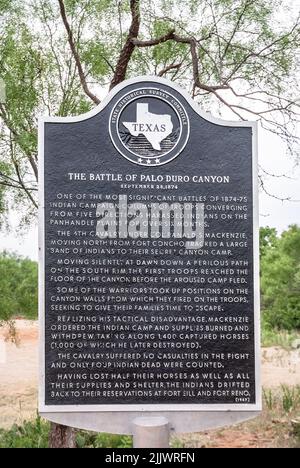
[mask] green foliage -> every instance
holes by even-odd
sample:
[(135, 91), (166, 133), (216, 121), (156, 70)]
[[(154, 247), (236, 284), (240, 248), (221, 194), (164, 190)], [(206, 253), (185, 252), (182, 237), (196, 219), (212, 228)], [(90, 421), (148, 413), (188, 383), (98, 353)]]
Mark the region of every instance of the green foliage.
[(180, 449), (185, 448), (185, 446), (184, 442), (177, 437), (173, 437), (171, 440), (170, 447), (173, 449)]
[(78, 448), (112, 448), (119, 449), (132, 448), (132, 438), (128, 436), (115, 435), (111, 434), (103, 433), (98, 434), (90, 432), (84, 431), (79, 431), (76, 436), (76, 441)]
[(94, 448), (117, 448), (121, 449), (132, 448), (133, 443), (132, 442), (132, 438), (128, 436), (123, 436), (101, 433), (103, 434), (98, 434), (95, 439), (95, 444)]
[[(252, 435), (256, 424), (259, 431), (263, 436), (264, 429), (269, 434), (271, 430), (271, 437), (279, 437), (280, 446), (282, 446), (283, 439), (299, 445), (300, 435), (300, 423), (299, 419), (300, 401), (300, 386), (290, 387), (284, 385), (274, 389), (264, 389), (263, 393), (264, 399), (264, 410), (262, 416), (248, 426), (248, 430)], [(20, 425), (15, 425), (9, 430), (0, 429), (0, 448), (48, 448), (50, 424), (38, 417), (35, 420), (24, 422)], [(76, 437), (77, 447), (83, 449), (104, 448), (123, 449), (132, 447), (132, 437), (109, 434), (97, 434), (92, 432), (82, 431), (77, 431)], [(189, 447), (191, 443), (185, 438), (173, 437), (171, 441), (171, 448), (175, 449)], [(245, 435), (245, 425), (241, 429)], [(290, 440), (292, 435), (297, 439), (295, 440)]]
[(263, 389), (263, 399), (268, 411), (272, 412), (278, 410), (288, 413), (299, 411), (300, 405), (300, 386), (294, 386), (282, 385), (278, 388), (274, 389)]
[(11, 0), (0, 0), (0, 10), (2, 14), (3, 14), (11, 8), (13, 1)]
[(262, 301), (263, 319), (265, 323), (266, 329), (284, 329), (289, 330), (296, 329), (300, 329), (300, 227), (293, 225), (285, 232), (280, 237), (276, 236), (276, 232), (272, 229), (266, 228), (261, 231), (261, 295)]
[(27, 154), (31, 154), (35, 151), (37, 143), (37, 137), (36, 132), (33, 128), (29, 129), (26, 123), (34, 121), (34, 115), (39, 102), (38, 87), (38, 77), (42, 67), (42, 60), (40, 52), (36, 49), (33, 43), (33, 37), (27, 26), (21, 22), (17, 27), (9, 24), (0, 39), (1, 61), (4, 70), (1, 74), (6, 84), (6, 91), (7, 113), (8, 125), (12, 126), (21, 149)]
[(286, 385), (282, 385), (281, 390), (282, 388), (282, 404), (283, 408), (286, 413), (289, 413), (297, 409), (300, 403), (300, 386), (292, 387), (290, 387)]
[(91, 72), (96, 79), (96, 77), (100, 80), (109, 73), (110, 69), (109, 68), (109, 62), (110, 54), (105, 45), (100, 42), (88, 41), (86, 44), (82, 45), (82, 51), (81, 56), (83, 61), (87, 66), (91, 65)]
[(276, 242), (277, 236), (276, 228), (264, 227), (260, 229), (260, 253), (261, 257), (263, 257), (268, 249), (274, 246)]
[(38, 272), (36, 262), (27, 259), (23, 259), (17, 256), (4, 253), (0, 255), (0, 295), (1, 299), (0, 304), (0, 321), (8, 321), (16, 316), (22, 316), (32, 320), (37, 317), (38, 304), (37, 279)]
[[(198, 89), (194, 96), (205, 110), (227, 114), (229, 106), (236, 118), (242, 108), (247, 109), (240, 118), (248, 118), (261, 107), (265, 126), (283, 137), (292, 149), (294, 140), (293, 125), (297, 119), (292, 103), (299, 94), (297, 72), (300, 29), (295, 16), (286, 6), (291, 0), (216, 0), (212, 1), (194, 0), (144, 0), (140, 2), (140, 29), (138, 38), (142, 40), (158, 38), (172, 30), (180, 37), (197, 39), (197, 48), (200, 82), (209, 87), (228, 86), (228, 105), (221, 99), (216, 91), (208, 92)], [(39, 115), (78, 115), (90, 110), (93, 105), (84, 92), (75, 59), (69, 45), (67, 33), (63, 24), (58, 1), (0, 0), (0, 76), (5, 82), (7, 90), (6, 104), (0, 106), (0, 161), (8, 164), (16, 184), (12, 187), (8, 185), (0, 170), (0, 213), (7, 211), (7, 197), (30, 219), (35, 214), (37, 206), (36, 190), (37, 186), (37, 120)], [(64, 0), (68, 20), (87, 84), (91, 91), (101, 98), (106, 94), (120, 58), (120, 53), (128, 36), (129, 26), (131, 22), (130, 1), (92, 0)], [(136, 48), (127, 67), (127, 77), (162, 74), (192, 92), (194, 68), (191, 57), (189, 44), (168, 41), (149, 48)], [(19, 177), (30, 190), (25, 192)], [(242, 94), (237, 100), (235, 93)], [(239, 107), (233, 108), (235, 102)]]

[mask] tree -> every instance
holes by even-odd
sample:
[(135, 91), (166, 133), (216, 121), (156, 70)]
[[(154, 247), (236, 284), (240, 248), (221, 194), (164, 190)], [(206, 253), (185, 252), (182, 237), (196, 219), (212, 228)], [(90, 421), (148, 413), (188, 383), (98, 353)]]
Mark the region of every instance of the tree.
[[(111, 89), (128, 77), (146, 74), (168, 77), (187, 89), (203, 108), (209, 110), (213, 108), (223, 116), (229, 112), (233, 119), (259, 119), (264, 127), (284, 138), (291, 152), (296, 139), (294, 128), (298, 120), (299, 107), (296, 100), (299, 94), (296, 74), (297, 56), (299, 49), (299, 10), (294, 15), (284, 8), (289, 0), (170, 0), (51, 0), (0, 0), (2, 15), (0, 22), (0, 75), (7, 85), (6, 103), (0, 103), (0, 214), (6, 211), (9, 206), (8, 200), (12, 200), (23, 213), (25, 222), (35, 215), (37, 206), (38, 158), (37, 147), (37, 116), (43, 114), (63, 116), (81, 114), (100, 102), (104, 90)], [(282, 24), (282, 13), (286, 19)], [(57, 427), (58, 432), (65, 429)]]
[[(51, 2), (44, 0), (1, 0), (0, 75), (6, 84), (7, 94), (6, 103), (0, 104), (0, 142), (1, 148), (0, 171), (0, 213), (8, 208), (7, 200), (12, 199), (23, 212), (26, 220), (36, 213), (38, 170), (37, 139), (37, 115), (46, 114), (63, 116), (81, 114), (100, 102), (103, 91), (114, 87), (128, 77), (146, 74), (165, 76), (185, 87), (202, 107), (236, 119), (259, 119), (262, 125), (283, 138), (292, 152), (297, 139), (295, 129), (299, 115), (299, 89), (296, 71), (299, 55), (299, 8), (288, 0), (152, 0), (56, 0)], [(264, 189), (262, 169), (261, 184)]]
[(25, 259), (11, 254), (3, 253), (0, 256), (0, 321), (8, 321), (17, 316), (21, 316), (31, 319), (37, 319), (38, 303), (38, 289), (37, 285), (38, 273), (37, 263), (28, 259)]
[(263, 316), (265, 323), (272, 328), (292, 330), (290, 329), (300, 329), (300, 226), (293, 225), (278, 238), (274, 229), (264, 228), (261, 232), (261, 289)]

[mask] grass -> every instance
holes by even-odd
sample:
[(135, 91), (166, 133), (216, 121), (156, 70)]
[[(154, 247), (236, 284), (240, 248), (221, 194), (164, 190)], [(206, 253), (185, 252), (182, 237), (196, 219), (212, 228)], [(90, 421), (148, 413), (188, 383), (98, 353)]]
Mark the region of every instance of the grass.
[[(281, 448), (300, 447), (300, 386), (292, 387), (282, 386), (274, 390), (264, 389), (264, 410), (260, 416), (252, 421), (241, 424), (235, 427), (226, 428), (199, 434), (192, 434), (183, 436), (177, 435), (171, 439), (171, 448), (224, 447), (248, 447)], [(0, 430), (0, 448), (47, 448), (49, 435), (50, 424), (38, 417), (34, 420), (25, 422), (20, 426), (14, 426), (8, 430)], [(132, 437), (109, 434), (100, 434), (84, 431), (78, 431), (76, 436), (78, 448), (105, 448), (124, 449), (132, 447)]]
[(121, 449), (132, 448), (133, 443), (132, 442), (132, 437), (128, 436), (123, 436), (103, 433), (101, 434), (97, 434), (84, 431), (78, 431), (76, 439), (78, 448), (106, 448)]
[(264, 401), (266, 406), (269, 411), (272, 411), (275, 405), (275, 400), (274, 393), (272, 389), (263, 389), (263, 395)]
[(299, 331), (291, 331), (271, 329), (263, 325), (262, 328), (262, 347), (281, 347), (287, 350), (291, 349), (294, 342), (300, 339), (300, 335)]

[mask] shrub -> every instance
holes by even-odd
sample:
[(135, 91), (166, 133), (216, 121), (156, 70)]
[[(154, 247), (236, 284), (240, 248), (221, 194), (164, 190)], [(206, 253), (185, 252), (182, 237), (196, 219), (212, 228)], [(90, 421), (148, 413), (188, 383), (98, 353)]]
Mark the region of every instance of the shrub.
[(50, 425), (39, 417), (34, 421), (24, 422), (22, 426), (14, 425), (11, 429), (7, 431), (2, 429), (0, 431), (0, 448), (48, 448), (48, 444), (49, 432)]
[(263, 319), (267, 326), (272, 329), (283, 329), (287, 330), (300, 329), (300, 226), (293, 225), (279, 237), (274, 229), (264, 228), (261, 231), (261, 292)]

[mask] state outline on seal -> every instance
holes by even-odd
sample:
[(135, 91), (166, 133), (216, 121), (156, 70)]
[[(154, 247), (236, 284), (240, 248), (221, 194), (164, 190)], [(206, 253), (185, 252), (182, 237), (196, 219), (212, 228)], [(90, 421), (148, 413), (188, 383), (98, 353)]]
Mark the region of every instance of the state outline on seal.
[[(190, 134), (190, 123), (188, 115), (183, 102), (167, 90), (158, 88), (146, 87), (135, 89), (123, 95), (115, 104), (111, 112), (109, 120), (109, 132), (111, 140), (118, 152), (126, 159), (132, 163), (146, 167), (155, 167), (164, 165), (174, 160), (182, 153), (188, 142)], [(168, 109), (166, 112), (159, 112), (152, 108), (154, 99), (164, 103)], [(149, 138), (148, 127), (141, 129), (135, 126), (140, 120), (143, 125), (152, 125), (152, 130), (154, 129), (156, 134), (156, 138)], [(134, 103), (136, 108), (132, 113), (132, 118), (121, 119), (123, 112)], [(166, 128), (159, 132), (155, 125), (166, 124)], [(158, 133), (162, 133), (161, 138), (157, 138)], [(161, 123), (161, 118), (168, 120)], [(147, 103), (147, 99), (151, 99), (152, 102)], [(123, 131), (119, 129), (123, 126)], [(141, 120), (139, 117), (140, 112)]]

